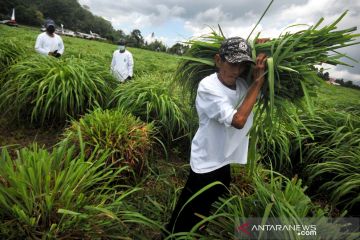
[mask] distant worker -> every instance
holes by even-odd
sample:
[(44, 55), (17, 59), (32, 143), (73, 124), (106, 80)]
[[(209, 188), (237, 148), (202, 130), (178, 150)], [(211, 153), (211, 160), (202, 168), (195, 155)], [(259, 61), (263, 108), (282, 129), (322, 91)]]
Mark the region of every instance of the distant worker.
[(111, 70), (114, 76), (121, 82), (132, 79), (133, 75), (133, 67), (134, 63), (132, 54), (127, 50), (125, 49), (126, 43), (125, 39), (121, 39), (118, 44), (118, 50), (114, 51), (112, 60), (111, 65)]
[(57, 57), (57, 58), (61, 56), (64, 52), (64, 46), (63, 41), (61, 37), (55, 33), (55, 23), (53, 20), (49, 19), (45, 21), (45, 27), (46, 31), (45, 32), (38, 35), (35, 45), (35, 50), (39, 53), (43, 55), (47, 55)]

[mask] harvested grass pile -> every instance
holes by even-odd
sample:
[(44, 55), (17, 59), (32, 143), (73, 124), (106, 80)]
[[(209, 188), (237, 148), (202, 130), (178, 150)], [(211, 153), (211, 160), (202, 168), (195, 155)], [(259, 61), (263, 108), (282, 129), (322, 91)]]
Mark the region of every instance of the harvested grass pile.
[[(339, 64), (344, 65), (349, 65), (339, 60), (347, 55), (337, 52), (337, 49), (353, 45), (360, 43), (355, 41), (359, 34), (354, 34), (356, 27), (341, 30), (337, 30), (337, 25), (348, 12), (344, 12), (336, 21), (329, 25), (319, 28), (324, 19), (322, 18), (314, 25), (300, 31), (293, 33), (287, 32), (280, 34), (280, 36), (265, 43), (255, 44), (259, 34), (250, 42), (253, 52), (253, 59), (256, 58), (257, 53), (262, 52), (266, 53), (268, 57), (267, 86), (264, 91), (262, 104), (263, 108), (269, 108), (273, 113), (275, 104), (278, 108), (283, 100), (290, 100), (294, 102), (304, 97), (309, 101), (309, 92), (318, 81), (317, 72), (315, 65), (325, 63), (335, 65)], [(225, 38), (220, 29), (221, 33), (217, 33), (213, 30), (211, 34), (195, 40), (190, 40), (187, 42), (191, 47), (184, 57), (177, 70), (176, 79), (189, 89), (191, 93), (195, 94), (200, 80), (211, 73), (215, 72), (214, 61), (214, 56), (218, 51), (222, 42)], [(247, 80), (251, 81), (249, 75)]]
[(63, 123), (70, 117), (77, 117), (85, 113), (89, 110), (107, 105), (107, 98), (110, 96), (112, 87), (115, 82), (108, 70), (102, 67), (101, 65), (76, 58), (70, 58), (58, 59), (40, 56), (35, 56), (20, 61), (8, 68), (1, 83), (0, 98), (0, 107), (4, 112), (20, 119), (42, 124), (47, 123)]

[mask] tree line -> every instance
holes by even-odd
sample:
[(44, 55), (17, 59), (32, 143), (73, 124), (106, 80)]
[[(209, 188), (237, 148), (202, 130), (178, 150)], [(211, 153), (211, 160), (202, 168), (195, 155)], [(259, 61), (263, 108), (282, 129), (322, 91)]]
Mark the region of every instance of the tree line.
[(16, 12), (16, 21), (20, 24), (35, 26), (41, 26), (47, 18), (53, 19), (57, 25), (63, 24), (65, 28), (75, 31), (88, 33), (91, 31), (99, 34), (114, 44), (122, 38), (126, 39), (128, 43), (128, 46), (142, 48), (157, 51), (167, 52), (175, 54), (182, 54), (188, 48), (182, 44), (178, 43), (168, 49), (161, 40), (156, 40), (150, 43), (145, 41), (139, 29), (135, 29), (128, 35), (121, 30), (115, 30), (110, 22), (101, 17), (92, 14), (89, 7), (85, 5), (80, 5), (77, 0), (3, 0), (0, 6), (0, 19), (10, 19), (12, 13), (12, 9), (15, 8)]
[[(351, 88), (360, 90), (360, 86), (353, 83), (354, 82), (350, 80), (348, 81), (344, 81), (344, 79), (337, 79), (339, 78), (335, 79), (335, 82), (341, 85), (341, 86)], [(330, 76), (329, 72), (324, 72), (324, 70), (325, 69), (321, 68), (319, 69), (318, 70), (318, 76), (325, 81), (329, 81), (330, 80)]]

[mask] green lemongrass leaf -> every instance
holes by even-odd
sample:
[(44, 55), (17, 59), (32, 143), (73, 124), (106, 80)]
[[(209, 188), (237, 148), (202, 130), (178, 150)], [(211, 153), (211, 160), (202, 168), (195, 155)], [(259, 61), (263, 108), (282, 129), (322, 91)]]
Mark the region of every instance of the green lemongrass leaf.
[(306, 106), (309, 108), (307, 109), (312, 116), (314, 114), (314, 110), (313, 103), (308, 93), (307, 89), (305, 85), (301, 80), (300, 82), (306, 103)]
[(202, 63), (210, 66), (214, 66), (214, 62), (212, 61), (207, 60), (207, 59), (196, 58), (185, 56), (183, 56), (179, 58), (186, 60), (190, 60), (196, 62)]
[[(191, 201), (204, 192), (210, 188), (216, 185), (224, 185), (222, 186), (226, 187), (224, 184), (218, 181), (213, 182), (205, 186), (191, 196), (182, 207), (179, 212), (176, 218), (174, 223), (174, 227), (175, 227), (177, 220), (179, 216), (183, 210)], [(174, 230), (175, 229), (172, 229), (172, 233)]]
[(57, 211), (57, 212), (63, 214), (70, 215), (79, 216), (84, 214), (77, 212), (65, 209), (59, 208)]
[(265, 15), (268, 10), (272, 4), (274, 0), (271, 0), (264, 12), (263, 12), (261, 16), (257, 22), (254, 27), (249, 34), (246, 40), (247, 41), (248, 41), (253, 32), (256, 28), (262, 19)]
[(282, 65), (277, 65), (277, 69), (286, 71), (290, 72), (294, 72), (295, 73), (300, 74), (300, 72), (296, 70), (289, 67), (281, 66)]
[(116, 213), (113, 212), (108, 209), (102, 207), (96, 206), (97, 207), (91, 206), (84, 206), (84, 209), (89, 210), (91, 210), (99, 212), (104, 215), (112, 219), (116, 219), (117, 220), (119, 219), (116, 214)]
[(267, 58), (268, 77), (269, 88), (270, 94), (270, 116), (272, 120), (274, 114), (275, 90), (275, 75), (274, 62), (272, 57), (268, 57), (270, 58)]
[[(344, 57), (354, 62), (358, 63), (359, 61), (358, 60), (351, 57), (347, 54), (345, 54), (338, 52), (334, 50), (334, 52), (338, 54), (339, 57)], [(360, 37), (360, 34), (359, 35)]]
[(348, 12), (348, 10), (347, 10), (339, 16), (330, 26), (329, 24), (329, 28), (334, 29), (332, 28), (336, 28), (335, 27), (345, 16)]
[[(261, 225), (265, 225), (267, 220), (269, 217), (271, 211), (274, 204), (275, 203), (271, 203), (267, 204), (265, 209), (264, 214), (261, 220)], [(258, 239), (262, 239), (263, 231), (260, 231), (260, 233), (258, 237)]]
[(319, 25), (325, 20), (323, 19), (325, 18), (321, 17), (318, 22), (314, 25), (312, 29), (315, 30), (318, 26), (319, 28)]

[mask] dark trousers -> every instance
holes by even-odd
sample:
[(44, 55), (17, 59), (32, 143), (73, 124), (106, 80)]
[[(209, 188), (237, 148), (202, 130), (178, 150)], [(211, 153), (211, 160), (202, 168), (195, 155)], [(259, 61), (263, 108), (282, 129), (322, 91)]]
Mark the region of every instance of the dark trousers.
[[(204, 216), (208, 216), (212, 205), (220, 196), (227, 192), (226, 187), (229, 187), (231, 178), (230, 169), (230, 164), (209, 173), (199, 174), (191, 171), (185, 186), (179, 198), (169, 223), (166, 228), (170, 232), (176, 233), (177, 232), (187, 232), (191, 230), (193, 226), (202, 219), (194, 214), (197, 213)], [(180, 211), (185, 203), (197, 192), (201, 189), (214, 181), (220, 181), (224, 185), (216, 185), (206, 190), (186, 205), (180, 213)]]

